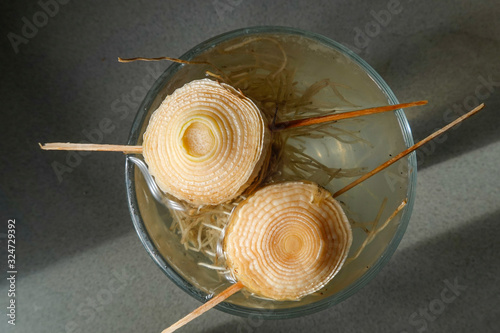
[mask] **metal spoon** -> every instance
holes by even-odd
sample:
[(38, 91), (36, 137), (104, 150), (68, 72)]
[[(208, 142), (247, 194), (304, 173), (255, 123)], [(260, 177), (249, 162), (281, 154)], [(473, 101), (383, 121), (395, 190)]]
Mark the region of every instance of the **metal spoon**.
[(165, 206), (170, 209), (182, 211), (186, 209), (179, 203), (169, 198), (161, 192), (153, 178), (149, 173), (147, 165), (140, 159), (133, 156), (127, 156), (128, 159), (136, 165), (143, 175), (147, 185), (150, 191), (153, 196), (157, 201)]

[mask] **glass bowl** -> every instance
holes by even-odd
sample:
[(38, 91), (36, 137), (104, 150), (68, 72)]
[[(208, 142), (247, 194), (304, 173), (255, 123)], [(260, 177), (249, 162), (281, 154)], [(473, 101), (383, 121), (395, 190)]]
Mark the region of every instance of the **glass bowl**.
[[(238, 78), (237, 67), (260, 63), (266, 65), (273, 59), (284, 65), (276, 70), (287, 70), (283, 75), (293, 77), (293, 88), (310, 95), (315, 91), (310, 103), (332, 102), (341, 110), (353, 109), (399, 103), (386, 83), (366, 62), (342, 45), (321, 35), (296, 29), (280, 27), (252, 27), (232, 31), (207, 40), (184, 54), (180, 59), (215, 62), (221, 71), (231, 67), (231, 74)], [(380, 231), (355, 259), (349, 259), (342, 269), (325, 288), (298, 301), (279, 302), (255, 297), (246, 293), (238, 293), (216, 307), (221, 311), (240, 316), (258, 315), (262, 318), (291, 318), (316, 312), (345, 300), (373, 279), (395, 251), (407, 227), (413, 206), (416, 181), (416, 159), (414, 153), (337, 198), (343, 206), (352, 224), (354, 238), (349, 257), (354, 258), (371, 229)], [(289, 140), (309, 156), (332, 168), (330, 173), (322, 171), (314, 172), (310, 178), (334, 192), (413, 144), (410, 128), (402, 109), (396, 111), (333, 123), (319, 129), (312, 129)], [(190, 295), (202, 302), (229, 286), (228, 282), (220, 279), (218, 273), (197, 264), (206, 259), (203, 254), (187, 250), (180, 243), (178, 235), (170, 229), (172, 218), (168, 209), (153, 198), (141, 172), (127, 159), (125, 173), (129, 207), (134, 226), (141, 241), (151, 257), (171, 280)], [(128, 145), (140, 145), (151, 114), (167, 95), (191, 80), (206, 77), (206, 69), (215, 72), (209, 64), (186, 65), (173, 63), (156, 81), (145, 98), (133, 123)], [(386, 224), (384, 223), (405, 198), (407, 202), (404, 210)]]

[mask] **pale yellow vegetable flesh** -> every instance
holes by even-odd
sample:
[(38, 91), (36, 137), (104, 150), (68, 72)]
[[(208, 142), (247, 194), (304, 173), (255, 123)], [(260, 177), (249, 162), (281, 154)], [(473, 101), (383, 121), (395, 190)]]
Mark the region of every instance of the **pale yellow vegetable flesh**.
[(352, 242), (351, 226), (339, 203), (334, 199), (330, 193), (316, 184), (307, 182), (288, 182), (266, 186), (238, 205), (231, 217), (224, 241), (224, 247), (227, 263), (235, 279), (242, 282), (246, 289), (261, 296), (277, 300), (295, 300), (317, 291), (326, 285), (342, 267)]
[(254, 182), (262, 168), (270, 151), (270, 130), (260, 111), (252, 101), (228, 85), (207, 79), (191, 81), (166, 98), (152, 116), (144, 136), (143, 154), (150, 171), (159, 187), (165, 192), (195, 205), (215, 205), (226, 202), (235, 198)]

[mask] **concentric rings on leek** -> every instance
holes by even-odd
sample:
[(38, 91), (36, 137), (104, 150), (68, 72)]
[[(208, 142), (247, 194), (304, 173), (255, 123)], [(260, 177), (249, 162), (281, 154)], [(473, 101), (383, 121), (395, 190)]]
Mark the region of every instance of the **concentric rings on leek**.
[(158, 185), (163, 191), (195, 205), (216, 205), (236, 198), (256, 179), (264, 164), (270, 146), (270, 132), (266, 122), (257, 106), (249, 99), (229, 85), (206, 79), (191, 81), (166, 98), (152, 116), (144, 136), (143, 153), (150, 172)]
[(237, 206), (231, 216), (224, 240), (224, 248), (227, 264), (236, 280), (241, 281), (246, 289), (258, 295), (277, 300), (296, 300), (317, 291), (327, 284), (341, 268), (348, 254), (352, 241), (351, 226), (339, 203), (332, 197), (331, 193), (316, 184), (308, 182), (287, 182), (265, 186)]

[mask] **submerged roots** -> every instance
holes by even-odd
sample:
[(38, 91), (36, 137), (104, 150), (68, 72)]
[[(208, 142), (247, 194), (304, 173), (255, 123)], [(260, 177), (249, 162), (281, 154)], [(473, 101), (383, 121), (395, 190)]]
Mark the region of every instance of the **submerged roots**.
[(223, 256), (219, 248), (224, 230), (228, 222), (231, 212), (236, 205), (236, 202), (229, 204), (222, 204), (215, 206), (201, 206), (194, 208), (187, 203), (183, 203), (185, 210), (170, 210), (173, 220), (170, 230), (177, 232), (180, 236), (180, 240), (186, 250), (204, 253), (211, 263), (206, 263), (200, 262), (200, 266), (216, 270), (219, 274), (227, 274)]
[(404, 200), (397, 208), (386, 220), (383, 224), (379, 225), (380, 220), (385, 208), (388, 199), (384, 198), (378, 213), (376, 217), (373, 221), (367, 223), (353, 222), (352, 220), (351, 224), (352, 228), (359, 228), (366, 233), (366, 238), (353, 255), (346, 260), (346, 264), (358, 258), (367, 245), (371, 243), (375, 237), (387, 227), (392, 220), (399, 212), (403, 210), (407, 203), (407, 199)]

